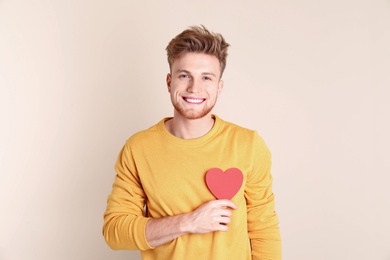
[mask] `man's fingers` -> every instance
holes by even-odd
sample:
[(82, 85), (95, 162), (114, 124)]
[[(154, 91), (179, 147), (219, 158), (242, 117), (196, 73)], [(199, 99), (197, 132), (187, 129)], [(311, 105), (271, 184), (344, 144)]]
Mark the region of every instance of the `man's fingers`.
[(231, 221), (230, 217), (225, 216), (222, 216), (215, 218), (215, 221), (221, 224), (224, 224), (225, 225), (230, 223)]
[(221, 207), (226, 207), (236, 210), (237, 208), (236, 204), (233, 203), (233, 202), (229, 200), (224, 199), (222, 200), (216, 200), (214, 201), (216, 206)]
[(219, 226), (218, 231), (223, 231), (224, 232), (228, 231), (228, 226), (226, 224), (222, 224), (222, 222)]
[(232, 211), (228, 209), (225, 208), (223, 209), (218, 210), (218, 212), (216, 214), (220, 216), (224, 216), (229, 217), (232, 215)]

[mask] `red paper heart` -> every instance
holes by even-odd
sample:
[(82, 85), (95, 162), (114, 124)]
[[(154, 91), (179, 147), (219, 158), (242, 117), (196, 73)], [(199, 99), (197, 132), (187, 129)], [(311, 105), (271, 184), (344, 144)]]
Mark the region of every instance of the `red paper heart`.
[(243, 174), (239, 169), (235, 168), (230, 168), (224, 172), (218, 168), (213, 168), (208, 170), (205, 177), (207, 186), (213, 195), (218, 199), (232, 199), (241, 187), (243, 180)]

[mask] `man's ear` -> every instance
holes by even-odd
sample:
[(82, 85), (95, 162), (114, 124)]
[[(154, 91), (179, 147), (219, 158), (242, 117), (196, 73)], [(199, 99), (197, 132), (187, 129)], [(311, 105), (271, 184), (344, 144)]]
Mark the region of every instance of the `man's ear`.
[(218, 95), (220, 95), (223, 89), (224, 83), (223, 79), (222, 81), (221, 79), (218, 84)]
[(170, 73), (168, 73), (166, 77), (166, 82), (168, 90), (169, 93), (171, 90), (171, 81), (172, 77)]

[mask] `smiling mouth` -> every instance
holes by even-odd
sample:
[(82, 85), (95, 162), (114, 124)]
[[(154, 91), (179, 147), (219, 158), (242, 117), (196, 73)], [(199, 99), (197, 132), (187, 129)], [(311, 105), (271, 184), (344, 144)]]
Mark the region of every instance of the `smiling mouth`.
[(203, 98), (197, 98), (187, 97), (183, 97), (184, 100), (189, 103), (194, 104), (199, 104), (203, 102), (204, 101), (206, 100)]

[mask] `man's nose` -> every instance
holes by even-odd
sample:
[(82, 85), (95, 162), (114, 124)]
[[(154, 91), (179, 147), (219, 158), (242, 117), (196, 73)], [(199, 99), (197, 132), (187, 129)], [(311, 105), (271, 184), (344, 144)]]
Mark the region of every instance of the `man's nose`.
[(187, 89), (188, 92), (191, 93), (195, 93), (200, 92), (201, 86), (200, 87), (200, 82), (198, 80), (192, 79), (189, 83)]

